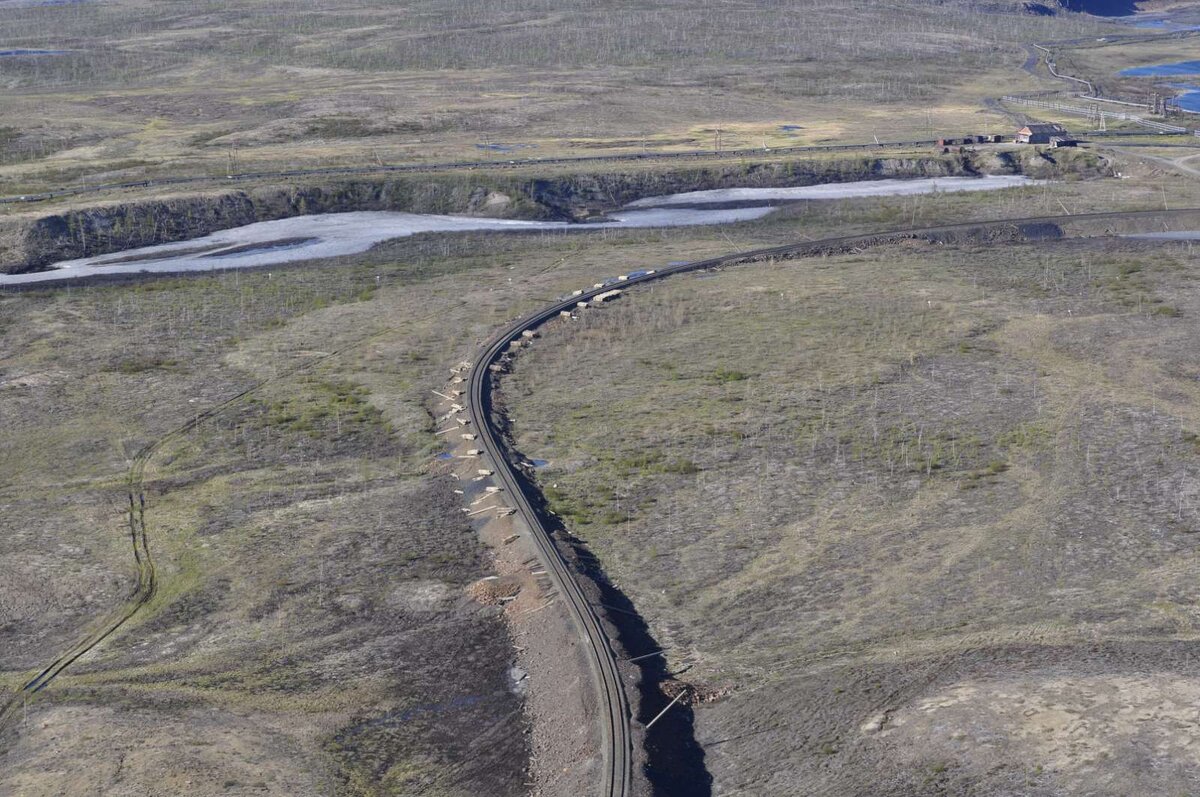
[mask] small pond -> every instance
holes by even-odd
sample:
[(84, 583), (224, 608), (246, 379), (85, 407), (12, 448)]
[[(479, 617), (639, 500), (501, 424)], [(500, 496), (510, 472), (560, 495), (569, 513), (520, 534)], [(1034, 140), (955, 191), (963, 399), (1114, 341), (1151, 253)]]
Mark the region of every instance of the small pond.
[(68, 51), (60, 50), (34, 49), (0, 49), (0, 58), (34, 57), (43, 56), (52, 56), (65, 54)]
[(1200, 60), (1192, 60), (1173, 63), (1127, 68), (1118, 73), (1124, 77), (1162, 77), (1200, 75)]

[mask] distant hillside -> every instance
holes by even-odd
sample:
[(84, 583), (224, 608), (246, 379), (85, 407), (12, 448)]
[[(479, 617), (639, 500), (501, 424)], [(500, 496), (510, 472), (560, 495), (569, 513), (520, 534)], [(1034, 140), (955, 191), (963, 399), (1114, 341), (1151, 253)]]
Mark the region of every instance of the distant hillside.
[(182, 4), (144, 0), (26, 5), (3, 6), (0, 50), (18, 54), (0, 57), (0, 91), (6, 96), (0, 133), (0, 194), (18, 194), (88, 178), (115, 182), (157, 172), (291, 169), (302, 163), (335, 164), (463, 158), (517, 151), (542, 156), (613, 150), (714, 147), (742, 147), (929, 138), (939, 131), (963, 134), (1008, 120), (978, 113), (993, 94), (1043, 88), (1026, 68), (1028, 43), (1105, 35), (1111, 31), (1099, 17), (1066, 11), (1065, 2), (1093, 13), (1117, 13), (1132, 0), (749, 0), (628, 0), (606, 5), (584, 0), (533, 0), (495, 3), (478, 0), (353, 0), (195, 0)]

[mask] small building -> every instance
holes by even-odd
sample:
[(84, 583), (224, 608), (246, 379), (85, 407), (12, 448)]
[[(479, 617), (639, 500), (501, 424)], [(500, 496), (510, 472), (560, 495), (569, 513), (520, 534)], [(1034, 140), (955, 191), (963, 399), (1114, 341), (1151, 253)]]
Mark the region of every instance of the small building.
[(1016, 133), (1016, 143), (1027, 144), (1050, 144), (1052, 138), (1057, 137), (1069, 139), (1069, 134), (1061, 125), (1049, 123), (1028, 124)]
[(1072, 147), (1076, 147), (1078, 143), (1075, 139), (1068, 137), (1063, 137), (1055, 136), (1050, 139), (1050, 146), (1053, 148)]

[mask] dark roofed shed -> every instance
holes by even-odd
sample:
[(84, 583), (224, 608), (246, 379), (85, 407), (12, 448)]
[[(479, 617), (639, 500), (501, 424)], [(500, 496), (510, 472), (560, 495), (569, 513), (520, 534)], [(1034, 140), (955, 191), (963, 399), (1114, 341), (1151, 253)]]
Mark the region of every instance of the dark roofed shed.
[(1052, 138), (1060, 138), (1069, 139), (1070, 135), (1061, 125), (1049, 123), (1028, 124), (1016, 133), (1016, 143), (1037, 144), (1049, 144)]

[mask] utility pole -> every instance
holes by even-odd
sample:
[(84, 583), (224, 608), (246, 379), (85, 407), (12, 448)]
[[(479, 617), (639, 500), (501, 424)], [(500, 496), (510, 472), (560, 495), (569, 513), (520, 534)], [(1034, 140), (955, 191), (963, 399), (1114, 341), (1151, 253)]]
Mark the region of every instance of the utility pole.
[(644, 726), (647, 730), (666, 714), (668, 710), (686, 696), (688, 690), (684, 689), (657, 715), (649, 722)]

